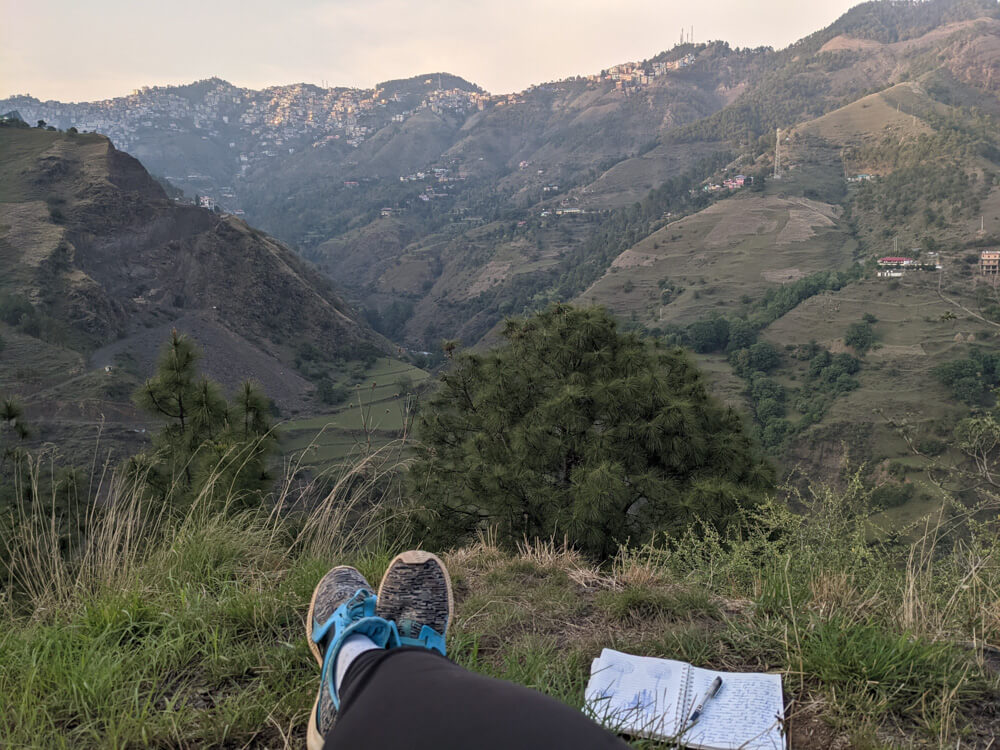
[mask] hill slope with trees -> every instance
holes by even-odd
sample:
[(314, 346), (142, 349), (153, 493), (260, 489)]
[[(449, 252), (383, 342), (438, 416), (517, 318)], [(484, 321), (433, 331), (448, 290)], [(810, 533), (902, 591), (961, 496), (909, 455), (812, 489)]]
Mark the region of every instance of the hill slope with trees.
[(50, 424), (55, 433), (35, 437), (50, 438), (75, 424), (96, 426), (103, 417), (119, 433), (144, 426), (128, 405), (132, 387), (152, 372), (155, 356), (173, 328), (191, 335), (205, 351), (205, 370), (229, 389), (250, 376), (263, 383), (280, 408), (297, 411), (307, 407), (315, 390), (307, 379), (294, 372), (294, 359), (303, 341), (311, 342), (314, 358), (341, 363), (384, 355), (390, 345), (361, 321), (333, 290), (332, 283), (281, 243), (234, 218), (172, 201), (134, 158), (117, 150), (102, 136), (11, 126), (0, 128), (0, 169), (4, 176), (0, 196), (0, 254), (5, 271), (0, 281), (0, 335), (6, 343), (0, 357), (0, 387), (6, 397), (18, 396), (35, 425)]

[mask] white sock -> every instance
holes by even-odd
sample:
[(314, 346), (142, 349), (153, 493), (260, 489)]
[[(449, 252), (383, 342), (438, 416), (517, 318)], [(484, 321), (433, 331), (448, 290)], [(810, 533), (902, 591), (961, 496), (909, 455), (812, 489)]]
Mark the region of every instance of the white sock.
[(341, 646), (335, 663), (335, 687), (339, 696), (342, 681), (353, 661), (363, 653), (372, 650), (376, 650), (380, 648), (367, 636), (360, 634), (354, 634), (347, 637)]

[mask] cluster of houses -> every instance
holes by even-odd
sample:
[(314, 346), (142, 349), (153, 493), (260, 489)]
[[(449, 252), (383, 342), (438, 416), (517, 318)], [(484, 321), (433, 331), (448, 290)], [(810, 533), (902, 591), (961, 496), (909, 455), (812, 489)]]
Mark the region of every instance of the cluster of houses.
[(561, 207), (563, 208), (550, 209), (546, 209), (540, 212), (540, 217), (548, 217), (552, 215), (561, 216), (581, 215), (587, 213), (585, 209), (574, 207)]
[[(877, 276), (883, 278), (899, 278), (909, 271), (933, 271), (942, 269), (937, 253), (927, 253), (925, 261), (919, 261), (913, 257), (903, 256), (887, 256), (876, 259), (877, 271)], [(988, 276), (1000, 275), (1000, 250), (984, 250), (979, 253), (978, 268), (980, 274)]]
[(405, 175), (399, 177), (400, 182), (412, 182), (423, 181), (429, 178), (433, 178), (440, 183), (459, 181), (464, 181), (467, 176), (461, 174), (457, 175), (453, 174), (451, 169), (442, 167), (436, 167), (426, 171), (419, 171)]
[(938, 271), (942, 269), (937, 253), (928, 253), (926, 261), (922, 262), (912, 257), (904, 256), (887, 256), (876, 259), (877, 271), (877, 276), (881, 278), (898, 278), (904, 276), (907, 271)]
[(588, 83), (593, 84), (610, 81), (614, 82), (616, 90), (630, 93), (650, 83), (651, 79), (664, 75), (668, 72), (687, 67), (694, 63), (696, 59), (694, 53), (689, 53), (675, 60), (658, 62), (629, 62), (616, 65), (598, 74), (587, 76)]
[(707, 184), (702, 187), (702, 192), (717, 192), (724, 189), (732, 191), (740, 189), (753, 182), (753, 177), (740, 174), (723, 180), (721, 184), (715, 183), (711, 183)]

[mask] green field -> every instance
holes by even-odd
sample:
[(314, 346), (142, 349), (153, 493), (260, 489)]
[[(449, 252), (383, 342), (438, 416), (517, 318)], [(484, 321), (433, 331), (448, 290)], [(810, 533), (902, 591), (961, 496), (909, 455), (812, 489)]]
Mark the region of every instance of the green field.
[[(414, 393), (431, 378), (426, 371), (395, 360), (381, 358), (364, 373), (363, 378), (353, 384), (342, 380), (341, 384), (349, 387), (350, 395), (344, 402), (326, 414), (286, 422), (281, 425), (282, 447), (284, 455), (301, 455), (305, 463), (321, 467), (340, 463), (372, 448), (378, 448), (402, 437), (412, 421), (412, 411), (416, 397)], [(412, 387), (408, 393), (400, 387), (400, 380), (408, 380)]]

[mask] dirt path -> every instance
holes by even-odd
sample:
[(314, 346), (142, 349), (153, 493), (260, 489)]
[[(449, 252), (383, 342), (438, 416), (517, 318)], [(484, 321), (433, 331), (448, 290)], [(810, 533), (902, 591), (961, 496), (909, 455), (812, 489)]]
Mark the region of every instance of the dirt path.
[(970, 310), (960, 303), (944, 295), (942, 291), (943, 275), (943, 269), (939, 274), (937, 293), (942, 300), (960, 309), (972, 317), (982, 322), (995, 327), (1000, 328), (1000, 324), (989, 320), (978, 314)]

